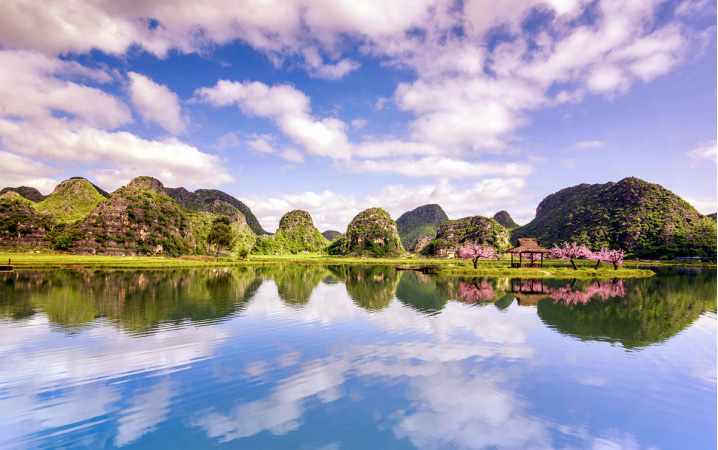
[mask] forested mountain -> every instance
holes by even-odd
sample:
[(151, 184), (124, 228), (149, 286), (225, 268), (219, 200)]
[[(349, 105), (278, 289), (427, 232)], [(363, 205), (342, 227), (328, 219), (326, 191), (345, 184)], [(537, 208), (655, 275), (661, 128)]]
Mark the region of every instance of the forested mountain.
[(716, 257), (716, 222), (701, 214), (685, 201), (662, 186), (631, 177), (615, 183), (597, 184), (592, 185), (586, 184), (566, 188), (545, 198), (537, 207), (535, 220), (512, 231), (512, 241), (525, 237), (535, 237), (544, 248), (563, 241), (584, 244), (595, 250), (603, 246), (626, 249), (631, 256), (639, 258), (661, 258), (668, 259), (678, 256)]
[(449, 220), (443, 209), (437, 204), (427, 204), (419, 207), (411, 211), (406, 212), (399, 217), (396, 221), (397, 228), (403, 247), (408, 250), (412, 249), (415, 245), (417, 241), (423, 237), (434, 238), (437, 229), (440, 224)]

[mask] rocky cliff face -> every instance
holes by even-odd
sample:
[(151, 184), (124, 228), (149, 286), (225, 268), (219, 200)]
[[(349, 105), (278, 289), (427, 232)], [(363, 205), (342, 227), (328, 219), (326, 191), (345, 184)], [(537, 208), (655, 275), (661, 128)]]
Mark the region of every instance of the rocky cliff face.
[(510, 215), (507, 211), (498, 211), (493, 217), (494, 220), (509, 230), (512, 230), (520, 226), (515, 222), (513, 220)]
[(97, 189), (94, 185), (84, 178), (72, 178), (58, 184), (52, 193), (43, 200), (36, 204), (36, 209), (42, 213), (52, 215), (56, 219), (58, 223), (71, 223), (88, 216), (105, 198)]
[(252, 251), (253, 254), (267, 255), (280, 254), (295, 254), (302, 253), (319, 252), (323, 250), (329, 245), (329, 241), (324, 237), (314, 225), (311, 217), (308, 212), (300, 210), (295, 210), (287, 213), (281, 218), (278, 230), (274, 235), (260, 237)]
[(253, 232), (258, 235), (267, 234), (262, 228), (259, 222), (248, 206), (234, 197), (222, 191), (211, 189), (201, 189), (191, 192), (181, 186), (180, 188), (165, 188), (167, 194), (175, 200), (183, 208), (190, 211), (211, 211), (211, 205), (218, 200), (227, 203), (240, 211), (245, 216), (247, 223)]
[(6, 187), (0, 190), (0, 195), (4, 194), (11, 191), (17, 193), (24, 198), (36, 203), (44, 200), (45, 196), (40, 193), (36, 188), (24, 186), (17, 187)]
[(55, 219), (50, 216), (38, 213), (34, 208), (33, 203), (14, 191), (6, 191), (0, 198), (0, 246), (35, 246), (46, 247), (51, 245), (51, 236), (49, 235), (56, 225)]
[(440, 224), (448, 221), (448, 217), (441, 207), (437, 204), (430, 204), (421, 206), (411, 211), (402, 214), (396, 222), (398, 231), (402, 244), (405, 249), (413, 249), (416, 243), (419, 239), (427, 237), (433, 239)]
[(342, 254), (377, 257), (396, 256), (406, 253), (399, 237), (396, 224), (387, 212), (380, 208), (371, 208), (361, 212), (350, 222), (345, 235), (345, 240), (340, 243), (346, 247), (342, 250)]
[(627, 178), (616, 183), (590, 185), (584, 184), (564, 189), (545, 198), (538, 206), (535, 219), (528, 224), (513, 231), (513, 238), (526, 237), (536, 237), (545, 247), (565, 241), (574, 242), (598, 249), (603, 246), (627, 250), (631, 256), (641, 258), (672, 258), (676, 256), (699, 256), (716, 258), (716, 223), (709, 218), (703, 216), (685, 201), (660, 185), (649, 183), (636, 178)]
[(187, 246), (183, 239), (189, 229), (185, 215), (177, 203), (166, 195), (163, 184), (158, 180), (150, 177), (139, 177), (134, 179), (126, 186), (115, 191), (87, 217), (71, 230), (76, 238), (73, 246), (75, 252), (88, 254), (129, 255), (146, 254), (155, 255), (164, 254), (175, 256), (188, 252)]
[(493, 219), (480, 216), (474, 216), (461, 219), (449, 221), (439, 226), (434, 240), (433, 240), (423, 248), (421, 254), (428, 256), (444, 258), (451, 258), (455, 257), (455, 250), (457, 246), (467, 241), (478, 241), (479, 243), (488, 244), (500, 249), (504, 249), (509, 247), (509, 232), (501, 225)]

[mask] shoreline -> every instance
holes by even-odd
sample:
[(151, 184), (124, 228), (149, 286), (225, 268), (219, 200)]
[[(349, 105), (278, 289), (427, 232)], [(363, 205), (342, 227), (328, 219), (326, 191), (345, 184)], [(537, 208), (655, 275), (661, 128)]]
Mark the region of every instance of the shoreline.
[[(624, 278), (645, 277), (655, 275), (652, 270), (639, 267), (644, 265), (629, 260), (624, 267), (614, 270), (612, 266), (605, 264), (597, 270), (593, 268), (596, 263), (579, 264), (579, 270), (574, 270), (567, 264), (563, 267), (561, 262), (553, 261), (541, 268), (511, 268), (508, 261), (482, 261), (475, 270), (471, 262), (454, 259), (385, 258), (356, 258), (336, 257), (314, 254), (271, 256), (252, 256), (243, 260), (220, 258), (186, 256), (175, 258), (148, 256), (113, 256), (79, 255), (52, 253), (22, 253), (0, 252), (0, 262), (11, 261), (14, 270), (45, 270), (68, 269), (117, 270), (167, 270), (189, 268), (228, 268), (294, 264), (311, 265), (375, 265), (420, 267), (425, 266), (437, 266), (438, 275), (451, 276), (533, 278)], [(715, 265), (691, 264), (682, 267), (715, 268)], [(659, 264), (659, 266), (677, 267), (673, 264)]]

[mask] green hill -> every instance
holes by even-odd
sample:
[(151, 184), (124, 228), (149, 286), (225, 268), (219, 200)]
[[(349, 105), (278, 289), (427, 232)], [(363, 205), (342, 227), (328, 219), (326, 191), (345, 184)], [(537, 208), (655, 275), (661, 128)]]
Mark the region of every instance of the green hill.
[(564, 189), (545, 198), (538, 206), (535, 219), (528, 224), (513, 231), (512, 240), (525, 237), (535, 237), (544, 248), (563, 241), (584, 244), (595, 250), (603, 246), (625, 249), (632, 257), (656, 259), (660, 258), (671, 259), (676, 256), (698, 256), (716, 259), (716, 222), (702, 215), (683, 199), (659, 185), (646, 182), (636, 178), (627, 178), (615, 183), (598, 184), (592, 185), (584, 184)]
[(295, 254), (309, 252), (319, 252), (325, 249), (329, 245), (329, 241), (324, 237), (314, 225), (311, 216), (308, 212), (300, 210), (296, 210), (286, 213), (280, 220), (279, 228), (276, 233), (270, 236), (260, 236), (252, 250), (252, 254), (266, 255)]
[(24, 198), (36, 203), (44, 200), (45, 196), (40, 193), (36, 188), (24, 186), (17, 187), (6, 187), (0, 190), (0, 196), (8, 192), (15, 192)]
[(249, 226), (255, 234), (259, 235), (268, 234), (261, 226), (258, 220), (247, 205), (227, 193), (213, 189), (199, 189), (193, 192), (189, 191), (182, 187), (177, 188), (165, 188), (166, 193), (178, 203), (183, 208), (190, 211), (211, 211), (211, 205), (218, 200), (220, 200), (232, 206), (240, 211), (244, 216)]
[(419, 239), (426, 237), (433, 239), (440, 224), (449, 220), (443, 209), (437, 204), (427, 204), (419, 207), (411, 211), (406, 212), (399, 217), (396, 222), (397, 228), (403, 247), (411, 251)]
[(76, 177), (64, 181), (57, 185), (52, 193), (43, 200), (35, 205), (36, 209), (42, 213), (52, 215), (60, 223), (70, 223), (75, 222), (89, 215), (105, 198), (100, 192), (97, 187), (87, 180), (83, 178)]
[(396, 223), (391, 218), (388, 212), (380, 208), (369, 208), (356, 215), (349, 224), (345, 235), (339, 237), (332, 242), (328, 249), (330, 255), (348, 255), (377, 257), (392, 256), (398, 256), (406, 253), (399, 236)]
[(507, 211), (498, 211), (492, 218), (507, 229), (512, 230), (518, 228), (519, 226), (511, 217)]
[(499, 249), (506, 249), (509, 245), (509, 232), (501, 225), (493, 219), (480, 216), (473, 216), (455, 220), (451, 220), (444, 223), (438, 227), (434, 240), (430, 242), (422, 249), (421, 254), (434, 257), (449, 258), (455, 257), (456, 247), (468, 241), (478, 241), (479, 243), (491, 245)]

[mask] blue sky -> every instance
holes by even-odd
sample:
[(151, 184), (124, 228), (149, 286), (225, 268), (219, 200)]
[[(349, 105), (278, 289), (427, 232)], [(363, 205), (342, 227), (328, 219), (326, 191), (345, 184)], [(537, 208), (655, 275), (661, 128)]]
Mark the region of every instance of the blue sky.
[(702, 213), (716, 212), (716, 5), (709, 1), (506, 0), (502, 2), (422, 0), (352, 2), (348, 0), (186, 1), (157, 0), (126, 2), (80, 0), (72, 3), (10, 1), (0, 7), (0, 185), (33, 185), (46, 194), (69, 176), (84, 176), (110, 192), (139, 175), (157, 176), (167, 187), (219, 188), (248, 203), (266, 230), (275, 231), (280, 217), (294, 208), (310, 211), (319, 230), (344, 230), (353, 216), (367, 207), (382, 206), (394, 217), (423, 204), (440, 203), (451, 219), (508, 210), (519, 224), (529, 222), (542, 198), (563, 188), (582, 183), (603, 183), (633, 176), (662, 185), (688, 200)]

